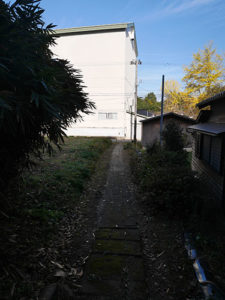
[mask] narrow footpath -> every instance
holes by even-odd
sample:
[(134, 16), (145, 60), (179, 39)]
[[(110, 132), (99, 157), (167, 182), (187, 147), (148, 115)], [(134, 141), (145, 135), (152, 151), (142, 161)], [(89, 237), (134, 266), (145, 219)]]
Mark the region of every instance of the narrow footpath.
[(135, 202), (135, 197), (134, 188), (132, 184), (128, 158), (123, 148), (123, 143), (117, 143), (113, 150), (107, 177), (107, 181), (103, 192), (103, 196), (99, 203), (97, 211), (97, 219), (98, 228), (95, 234), (95, 240), (92, 252), (86, 264), (84, 275), (81, 285), (83, 285), (79, 293), (79, 299), (128, 299), (130, 300), (147, 299), (143, 260), (141, 242), (137, 223), (138, 217), (137, 208)]

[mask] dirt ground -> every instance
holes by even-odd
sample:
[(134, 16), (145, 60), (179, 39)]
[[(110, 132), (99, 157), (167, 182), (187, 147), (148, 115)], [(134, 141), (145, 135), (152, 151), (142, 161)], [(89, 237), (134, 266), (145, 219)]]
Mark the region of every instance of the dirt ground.
[(177, 221), (165, 219), (165, 216), (152, 216), (143, 214), (142, 228), (143, 230), (142, 237), (144, 248), (143, 250), (145, 259), (146, 275), (149, 291), (150, 299), (156, 300), (161, 299), (204, 299), (201, 289), (196, 279), (191, 261), (188, 259), (186, 250), (184, 248), (183, 228), (181, 223)]

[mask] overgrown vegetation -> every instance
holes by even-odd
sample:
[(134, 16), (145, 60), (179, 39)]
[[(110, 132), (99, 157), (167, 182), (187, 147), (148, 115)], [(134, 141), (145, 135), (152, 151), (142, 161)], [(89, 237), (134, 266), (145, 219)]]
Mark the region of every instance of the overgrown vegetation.
[(149, 291), (154, 299), (182, 299), (187, 297), (191, 299), (202, 299), (200, 290), (195, 280), (192, 262), (188, 259), (183, 240), (183, 232), (184, 224), (188, 221), (189, 217), (198, 207), (197, 203), (200, 203), (201, 197), (199, 194), (199, 183), (195, 175), (191, 170), (188, 158), (188, 153), (184, 151), (182, 146), (183, 138), (179, 127), (172, 123), (165, 127), (163, 134), (164, 140), (163, 148), (156, 144), (145, 150), (138, 148), (131, 150), (132, 156), (132, 167), (137, 186), (137, 194), (141, 209), (143, 213), (142, 220), (145, 230), (144, 241), (148, 250), (146, 256)]
[[(161, 231), (165, 232), (164, 240), (168, 237), (167, 244), (172, 244), (169, 240), (171, 233), (171, 228), (180, 226), (179, 230), (181, 235), (183, 234), (183, 229), (191, 234), (192, 242), (197, 251), (199, 257), (203, 257), (207, 264), (207, 268), (212, 272), (213, 276), (210, 277), (219, 287), (225, 290), (225, 283), (224, 279), (225, 265), (224, 255), (225, 247), (225, 225), (223, 212), (216, 207), (215, 200), (195, 173), (191, 170), (190, 161), (190, 154), (182, 150), (182, 141), (179, 129), (174, 125), (170, 124), (163, 133), (164, 139), (164, 147), (162, 148), (156, 144), (146, 150), (133, 151), (133, 169), (137, 182), (140, 198), (149, 223), (150, 228), (154, 228), (151, 238), (157, 237), (158, 240)], [(165, 244), (161, 251), (168, 251), (167, 247)]]
[(181, 129), (174, 122), (168, 123), (163, 133), (164, 145), (162, 149), (157, 143), (145, 151), (141, 151), (134, 160), (134, 168), (138, 184), (141, 191), (145, 194), (144, 198), (150, 209), (156, 213), (163, 212), (171, 216), (178, 216), (183, 218), (187, 217), (194, 208), (197, 208), (196, 204), (200, 202), (199, 187), (199, 182), (191, 170), (187, 152), (183, 150), (183, 139)]
[[(101, 155), (111, 144), (111, 140), (106, 138), (79, 138), (71, 137), (66, 139), (61, 152), (55, 151), (51, 158), (46, 154), (43, 161), (36, 162), (37, 166), (33, 168), (32, 172), (24, 171), (20, 182), (19, 191), (17, 186), (12, 186), (5, 199), (8, 205), (0, 208), (0, 221), (1, 235), (0, 242), (1, 270), (1, 275), (0, 291), (1, 299), (22, 299), (33, 299), (35, 293), (38, 289), (40, 285), (47, 283), (42, 281), (49, 275), (49, 269), (56, 257), (67, 251), (66, 247), (67, 239), (71, 238), (72, 221), (79, 228), (85, 220), (81, 220), (79, 209), (82, 193), (87, 189), (87, 185), (96, 168), (96, 165)], [(74, 248), (73, 258), (76, 254), (76, 249)], [(63, 253), (58, 253), (60, 248)], [(54, 244), (58, 245), (58, 251)], [(60, 241), (57, 240), (60, 235)]]
[(87, 95), (83, 92), (82, 79), (78, 71), (73, 69), (68, 61), (54, 58), (50, 49), (55, 43), (55, 39), (52, 34), (54, 26), (51, 24), (46, 26), (42, 19), (43, 11), (39, 5), (40, 0), (18, 0), (12, 4), (0, 0), (0, 122), (0, 137), (1, 141), (0, 152), (0, 188), (2, 192), (12, 178), (16, 176), (22, 167), (30, 165), (32, 156), (40, 156), (44, 150), (52, 151), (51, 143), (58, 145), (63, 139), (64, 134), (63, 130), (75, 119), (79, 118), (81, 113), (89, 113), (94, 107), (93, 103), (88, 100)]
[[(182, 152), (182, 151), (184, 147), (184, 138), (182, 132), (182, 130), (175, 122), (171, 121), (166, 125), (164, 130), (162, 134), (164, 141), (164, 146), (165, 150), (177, 152)], [(186, 163), (186, 158), (185, 161)]]
[(23, 182), (21, 188), (22, 193), (19, 197), (29, 200), (33, 199), (35, 197), (38, 202), (38, 206), (48, 208), (55, 209), (59, 207), (66, 207), (71, 205), (71, 198), (74, 204), (83, 191), (86, 183), (90, 178), (95, 168), (96, 162), (103, 151), (111, 144), (111, 140), (106, 138), (105, 139), (93, 138), (75, 138), (71, 137), (66, 140), (66, 144), (63, 148), (63, 151), (59, 153), (55, 152), (55, 154), (52, 158), (48, 158), (47, 153), (44, 162), (39, 164), (38, 168), (35, 168), (31, 175), (26, 174), (22, 176)]
[(187, 158), (187, 154), (183, 151), (177, 152), (168, 151), (156, 146), (154, 148), (142, 153), (137, 158), (135, 161), (136, 174), (139, 187), (145, 195), (144, 197), (146, 204), (149, 204), (149, 209), (157, 213), (164, 211), (171, 216), (187, 217), (195, 204), (198, 188), (198, 182), (190, 168)]

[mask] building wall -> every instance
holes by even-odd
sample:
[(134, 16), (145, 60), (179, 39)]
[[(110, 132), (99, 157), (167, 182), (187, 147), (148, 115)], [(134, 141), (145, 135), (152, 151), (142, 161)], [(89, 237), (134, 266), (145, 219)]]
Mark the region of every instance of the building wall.
[[(136, 55), (134, 47), (134, 28), (130, 28), (126, 31), (125, 48), (125, 87), (124, 85), (125, 91), (125, 105), (124, 109), (125, 113), (125, 125), (126, 137), (129, 138), (131, 137), (131, 116), (133, 115), (126, 113), (129, 112), (134, 112), (135, 108), (135, 99), (134, 101), (135, 93), (135, 71), (136, 65), (130, 63), (136, 59)], [(138, 121), (138, 127), (140, 127), (140, 123)], [(141, 137), (139, 137), (140, 141)]]
[[(207, 163), (195, 156), (196, 141), (195, 143), (196, 137), (195, 133), (193, 137), (192, 156), (192, 168), (200, 174), (200, 177), (208, 188), (216, 200), (216, 204), (221, 207), (223, 204), (223, 199), (224, 179), (224, 169), (221, 174), (213, 170)], [(214, 103), (211, 107), (211, 113), (207, 123), (225, 123), (225, 105), (222, 101), (217, 103)], [(221, 150), (216, 148), (212, 152), (214, 162), (220, 161), (221, 155)], [(225, 151), (223, 146), (222, 151)], [(223, 152), (222, 157), (224, 156), (224, 152)], [(224, 164), (224, 161), (221, 163)]]
[(211, 106), (211, 114), (209, 119), (208, 122), (223, 123), (225, 123), (225, 103), (223, 102), (218, 102), (220, 103), (216, 103)]
[[(141, 139), (143, 146), (150, 146), (156, 142), (160, 140), (160, 120), (158, 119), (150, 122), (146, 122), (142, 123), (142, 139)], [(186, 128), (191, 125), (190, 122), (186, 122), (175, 118), (168, 117), (164, 117), (163, 126), (163, 130), (168, 123), (168, 122), (173, 121), (174, 121), (182, 128), (183, 132), (187, 138), (187, 142), (186, 143), (190, 145), (192, 144), (192, 139), (191, 135), (187, 133)]]
[[(114, 136), (118, 137), (129, 138), (129, 128), (126, 127), (127, 121), (127, 117), (126, 110), (133, 104), (134, 90), (135, 67), (129, 63), (136, 56), (130, 38), (130, 34), (123, 30), (109, 31), (70, 35), (57, 38), (57, 45), (51, 50), (60, 58), (68, 59), (76, 69), (79, 69), (84, 81), (85, 90), (89, 95), (89, 99), (95, 103), (96, 108), (91, 115), (83, 115), (83, 120), (79, 120), (71, 125), (66, 132), (69, 135), (104, 136)], [(106, 113), (111, 113), (116, 114), (117, 119), (103, 119), (99, 117), (99, 113), (102, 113), (102, 117)]]
[[(127, 113), (126, 120), (126, 126), (128, 129), (129, 133), (130, 134), (126, 137), (132, 140), (134, 139), (134, 114)], [(145, 120), (147, 117), (139, 115), (137, 115), (137, 126), (136, 137), (138, 141), (141, 141), (142, 133), (142, 123), (139, 121)]]
[[(200, 159), (196, 157), (195, 153), (196, 149), (195, 137), (193, 138), (192, 151), (192, 169), (197, 172), (199, 173), (200, 177), (207, 188), (216, 200), (216, 205), (221, 206), (222, 206), (223, 190), (223, 183), (224, 179), (222, 174), (220, 174), (212, 169), (207, 163)], [(220, 151), (215, 151), (214, 155), (214, 159), (216, 160), (220, 160), (220, 157), (217, 156), (220, 155)]]

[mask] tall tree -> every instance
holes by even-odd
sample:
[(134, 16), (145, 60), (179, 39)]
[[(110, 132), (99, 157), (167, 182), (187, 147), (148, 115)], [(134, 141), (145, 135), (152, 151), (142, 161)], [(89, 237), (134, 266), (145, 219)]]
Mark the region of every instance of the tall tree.
[(196, 107), (196, 104), (205, 99), (214, 95), (219, 92), (225, 90), (225, 86), (223, 84), (225, 75), (224, 62), (223, 57), (216, 53), (216, 49), (212, 47), (212, 42), (202, 50), (200, 50), (195, 54), (193, 54), (193, 60), (190, 66), (185, 66), (184, 71), (185, 75), (182, 80), (185, 85), (182, 91), (178, 82), (174, 80), (170, 80), (166, 81), (165, 88), (165, 111), (172, 111), (180, 113), (184, 113), (190, 116), (194, 117), (197, 115), (198, 111)]
[(12, 4), (7, 4), (0, 0), (0, 137), (1, 141), (0, 150), (0, 191), (5, 187), (10, 179), (17, 174), (21, 167), (29, 165), (33, 156), (39, 156), (46, 148), (51, 153), (51, 141), (57, 145), (63, 140), (64, 130), (73, 120), (79, 118), (81, 112), (85, 113), (89, 113), (94, 106), (89, 100), (83, 91), (82, 84), (82, 78), (78, 71), (73, 69), (68, 61), (53, 58), (53, 54), (50, 50), (50, 46), (54, 45), (55, 39), (52, 34), (54, 25), (45, 26), (42, 17), (43, 10), (39, 6), (39, 0), (18, 0)]
[(159, 112), (160, 110), (160, 102), (157, 101), (156, 95), (152, 92), (150, 92), (143, 98), (138, 97), (137, 106), (138, 109), (144, 109), (153, 112)]
[(198, 51), (197, 53), (193, 54), (193, 60), (190, 66), (186, 66), (184, 69), (185, 76), (182, 79), (185, 84), (185, 92), (193, 98), (197, 98), (195, 102), (199, 102), (204, 99), (224, 90), (224, 84), (223, 86), (225, 69), (224, 68), (224, 61), (222, 56), (216, 53), (216, 48), (213, 48), (212, 43), (211, 43), (203, 49)]
[(196, 103), (196, 98), (195, 98), (186, 91), (188, 90), (181, 90), (181, 88), (179, 82), (175, 80), (167, 80), (165, 83), (165, 92), (164, 90), (165, 96), (165, 105), (164, 103), (165, 112), (175, 112), (180, 114), (184, 114), (195, 117), (197, 110), (195, 106), (197, 102)]
[(164, 94), (165, 100), (164, 107), (166, 112), (174, 111), (175, 112), (179, 112), (183, 109), (182, 106), (182, 102), (180, 96), (181, 91), (180, 88), (180, 84), (175, 80), (167, 80), (165, 81)]

